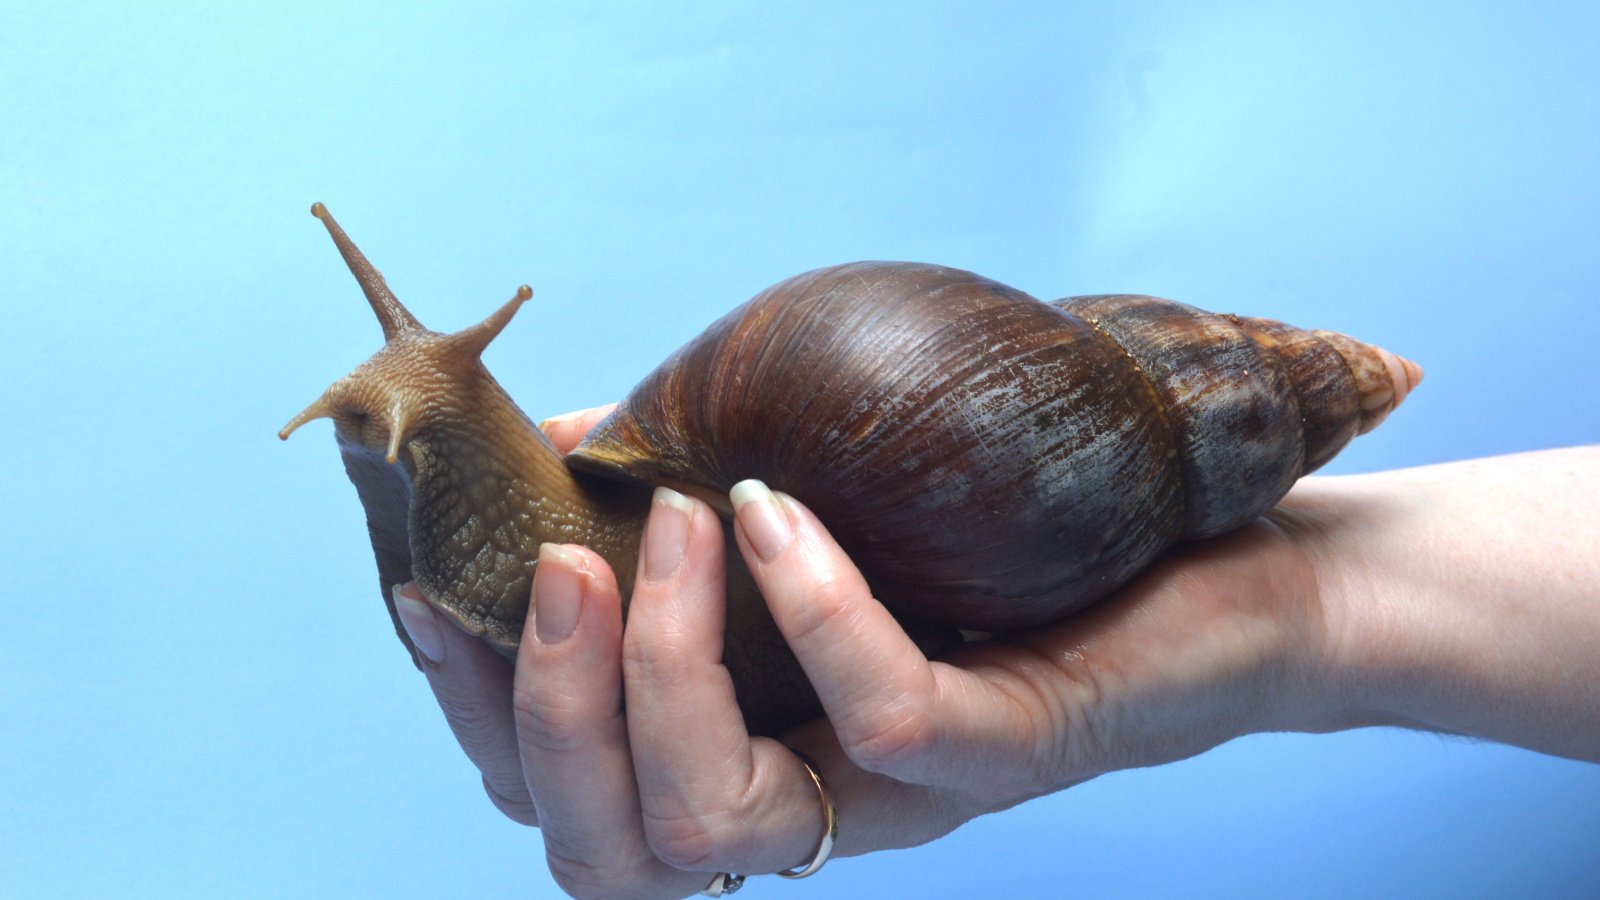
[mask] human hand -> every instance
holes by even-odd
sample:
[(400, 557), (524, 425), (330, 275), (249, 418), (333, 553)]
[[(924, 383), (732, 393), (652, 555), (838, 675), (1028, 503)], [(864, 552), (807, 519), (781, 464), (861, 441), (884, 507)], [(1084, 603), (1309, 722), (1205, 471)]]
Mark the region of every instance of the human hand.
[[(836, 853), (845, 855), (926, 842), (974, 817), (1112, 770), (1180, 759), (1247, 732), (1284, 729), (1324, 730), (1385, 722), (1441, 727), (1376, 699), (1372, 651), (1355, 621), (1373, 618), (1351, 601), (1349, 556), (1368, 554), (1384, 523), (1364, 522), (1356, 540), (1324, 483), (1301, 489), (1268, 518), (1224, 538), (1175, 551), (1131, 586), (1070, 621), (967, 646), (937, 662), (926, 661), (869, 593), (854, 568), (807, 510), (787, 497), (745, 496), (735, 521), (740, 549), (830, 716), (782, 735), (783, 742), (814, 757), (832, 784), (842, 826)], [(599, 558), (575, 546), (546, 551), (516, 670), (450, 625), (439, 628), (442, 661), (426, 667), (441, 704), (497, 805), (515, 820), (544, 826), (548, 861), (558, 881), (572, 894), (681, 896), (700, 890), (715, 871), (768, 872), (809, 860), (823, 828), (818, 798), (800, 762), (779, 743), (746, 735), (721, 666), (720, 525), (707, 506), (667, 493), (654, 505), (625, 638), (614, 578)], [(546, 426), (558, 446), (569, 447), (594, 419), (579, 418)], [(678, 563), (663, 579), (644, 572), (664, 552)], [(402, 616), (416, 639), (415, 607), (403, 601)]]
[[(1287, 726), (1295, 687), (1314, 680), (1305, 672), (1286, 678), (1314, 640), (1316, 585), (1282, 529), (1265, 522), (1164, 563), (1120, 595), (1067, 623), (968, 646), (942, 661), (929, 662), (870, 594), (860, 576), (813, 516), (791, 498), (756, 494), (740, 504), (735, 532), (753, 573), (830, 714), (782, 738), (817, 761), (832, 784), (843, 826), (838, 854), (920, 844), (979, 816), (1108, 770), (1180, 759), (1247, 731)], [(747, 736), (719, 662), (722, 636), (720, 526), (709, 507), (669, 493), (653, 509), (625, 638), (614, 578), (601, 559), (576, 546), (546, 550), (516, 671), (473, 639), (436, 622), (444, 660), (426, 667), (442, 707), (497, 805), (517, 822), (543, 823), (549, 860), (557, 879), (573, 893), (690, 893), (703, 887), (715, 871), (768, 872), (802, 863), (814, 854), (823, 826), (819, 800), (801, 764), (781, 743)], [(600, 414), (579, 414), (544, 426), (559, 449), (569, 449)], [(653, 580), (644, 569), (664, 552), (681, 560), (672, 576)], [(417, 599), (404, 599), (401, 614), (416, 640)], [(574, 591), (580, 596), (576, 612), (553, 613)], [(683, 540), (680, 550), (651, 551), (668, 536)]]

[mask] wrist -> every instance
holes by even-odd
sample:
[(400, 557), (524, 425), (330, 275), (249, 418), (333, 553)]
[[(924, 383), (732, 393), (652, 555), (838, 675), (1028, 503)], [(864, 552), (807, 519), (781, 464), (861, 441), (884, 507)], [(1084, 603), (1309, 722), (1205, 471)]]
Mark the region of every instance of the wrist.
[(1599, 656), (1592, 651), (1600, 635), (1600, 610), (1592, 586), (1600, 582), (1600, 517), (1585, 500), (1600, 487), (1600, 455), (1591, 449), (1515, 456), (1361, 476), (1304, 480), (1274, 515), (1304, 549), (1316, 574), (1321, 620), (1314, 658), (1324, 689), (1326, 729), (1388, 724), (1476, 736), (1569, 756), (1600, 757)]
[(1316, 598), (1300, 639), (1306, 678), (1310, 684), (1306, 706), (1310, 714), (1299, 730), (1325, 732), (1380, 725), (1427, 727), (1412, 715), (1403, 690), (1423, 681), (1423, 672), (1438, 662), (1427, 660), (1416, 637), (1427, 630), (1416, 620), (1427, 615), (1416, 602), (1395, 602), (1403, 572), (1392, 571), (1394, 557), (1381, 551), (1389, 535), (1404, 532), (1404, 509), (1367, 476), (1304, 478), (1269, 517), (1286, 533), (1310, 570)]

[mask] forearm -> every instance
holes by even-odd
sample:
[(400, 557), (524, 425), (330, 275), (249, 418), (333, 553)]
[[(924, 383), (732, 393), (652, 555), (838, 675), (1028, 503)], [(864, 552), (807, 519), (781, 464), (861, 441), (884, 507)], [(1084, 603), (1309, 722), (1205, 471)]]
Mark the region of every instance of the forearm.
[(1294, 491), (1276, 516), (1285, 528), (1300, 535), (1314, 562), (1323, 602), (1326, 666), (1336, 717), (1347, 716), (1350, 724), (1389, 722), (1492, 739), (1565, 756), (1600, 761), (1600, 446), (1507, 456), (1355, 477), (1308, 479)]

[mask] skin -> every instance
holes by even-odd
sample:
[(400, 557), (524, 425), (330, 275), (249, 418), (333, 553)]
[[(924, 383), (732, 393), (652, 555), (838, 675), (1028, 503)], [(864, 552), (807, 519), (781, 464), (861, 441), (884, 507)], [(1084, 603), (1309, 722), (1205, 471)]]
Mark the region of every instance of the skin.
[[(835, 857), (924, 844), (979, 816), (1116, 770), (1184, 759), (1243, 734), (1391, 725), (1476, 736), (1578, 759), (1600, 759), (1600, 508), (1600, 447), (1589, 446), (1350, 477), (1304, 479), (1267, 517), (1223, 537), (1179, 548), (1119, 593), (1064, 623), (1028, 630), (928, 661), (870, 595), (854, 567), (811, 514), (791, 498), (747, 488), (734, 520), (735, 539), (829, 715), (772, 739), (748, 737), (721, 665), (723, 525), (708, 505), (670, 492), (657, 492), (643, 543), (626, 633), (614, 575), (597, 555), (577, 546), (544, 547), (516, 665), (429, 610), (412, 588), (400, 589), (398, 609), (443, 711), (495, 805), (514, 821), (541, 827), (552, 875), (573, 896), (679, 897), (700, 891), (717, 871), (772, 872), (809, 861), (823, 828), (816, 791), (788, 744), (811, 756), (829, 780), (842, 822)], [(603, 414), (599, 409), (544, 423), (552, 442), (566, 450)]]

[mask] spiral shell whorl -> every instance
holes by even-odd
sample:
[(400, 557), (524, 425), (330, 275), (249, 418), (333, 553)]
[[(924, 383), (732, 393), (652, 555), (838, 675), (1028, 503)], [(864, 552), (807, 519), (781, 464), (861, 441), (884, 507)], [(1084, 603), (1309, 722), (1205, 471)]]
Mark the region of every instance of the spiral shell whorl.
[(1184, 487), (1185, 513), (1182, 538), (1209, 537), (1236, 528), (1260, 514), (1262, 497), (1281, 498), (1301, 473), (1305, 451), (1295, 390), (1281, 362), (1230, 319), (1166, 299), (1139, 295), (1092, 295), (1056, 301), (1055, 305), (1087, 321), (1121, 348), (1149, 383), (1155, 398), (1153, 413), (1164, 420), (1175, 444)]

